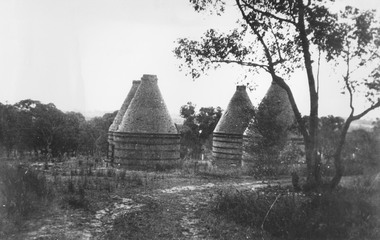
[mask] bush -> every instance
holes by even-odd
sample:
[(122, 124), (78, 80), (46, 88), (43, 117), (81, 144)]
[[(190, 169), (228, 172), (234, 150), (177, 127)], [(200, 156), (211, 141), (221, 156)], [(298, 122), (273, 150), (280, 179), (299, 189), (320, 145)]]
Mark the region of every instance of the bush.
[(87, 198), (85, 196), (85, 191), (83, 187), (80, 187), (77, 192), (75, 192), (71, 194), (65, 195), (63, 198), (63, 202), (69, 206), (70, 207), (76, 209), (83, 209), (88, 210), (89, 208), (89, 202)]
[(202, 171), (196, 172), (196, 175), (198, 175), (205, 178), (227, 179), (232, 178), (239, 178), (244, 175), (245, 175), (246, 170), (242, 168), (232, 168), (228, 169), (222, 168), (214, 168), (206, 171)]
[(118, 175), (118, 179), (121, 180), (125, 180), (126, 176), (126, 170), (124, 169), (120, 171)]
[(24, 218), (30, 215), (32, 212), (45, 203), (54, 195), (48, 185), (47, 179), (44, 175), (29, 167), (22, 165), (13, 166), (6, 164), (1, 164), (0, 169), (0, 182), (1, 196), (0, 198), (1, 204), (4, 208), (8, 217), (20, 217)]
[(111, 168), (108, 168), (107, 171), (106, 175), (107, 173), (107, 177), (114, 177), (116, 173), (115, 169)]
[(308, 196), (301, 194), (295, 194), (283, 189), (275, 189), (265, 189), (261, 192), (229, 190), (220, 191), (215, 200), (213, 208), (217, 214), (221, 214), (227, 218), (245, 226), (262, 228), (274, 236), (289, 239), (379, 239), (380, 235), (378, 228), (380, 223), (376, 213), (377, 209), (375, 205), (370, 203), (370, 195), (361, 193), (351, 189), (340, 189), (333, 192), (326, 192)]
[(86, 177), (84, 180), (80, 179), (81, 180), (76, 183), (74, 182), (72, 178), (71, 177), (69, 181), (67, 184), (67, 191), (65, 191), (61, 202), (64, 206), (66, 205), (72, 208), (77, 209), (81, 208), (82, 209), (88, 210), (89, 208), (90, 203), (86, 197), (85, 190), (87, 186), (87, 182)]
[[(144, 183), (143, 179), (144, 177), (141, 173), (137, 172), (132, 172), (130, 176), (129, 174), (128, 181), (130, 184), (134, 184), (138, 186), (142, 186)], [(145, 177), (147, 178), (147, 174)]]
[(172, 162), (168, 163), (162, 162), (160, 163), (156, 163), (154, 166), (154, 171), (161, 172), (166, 172), (173, 171), (173, 170), (181, 168), (181, 162)]

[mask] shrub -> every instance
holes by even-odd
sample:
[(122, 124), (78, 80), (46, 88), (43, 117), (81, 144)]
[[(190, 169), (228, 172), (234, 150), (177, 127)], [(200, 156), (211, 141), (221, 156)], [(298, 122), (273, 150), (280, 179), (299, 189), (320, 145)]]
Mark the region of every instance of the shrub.
[(94, 174), (91, 166), (90, 165), (87, 171), (87, 176), (93, 176)]
[(129, 180), (130, 184), (134, 184), (138, 186), (142, 186), (144, 184), (143, 177), (144, 177), (141, 173), (135, 172), (131, 172), (133, 173), (129, 176)]
[(8, 217), (26, 217), (40, 206), (47, 202), (53, 196), (53, 192), (49, 187), (46, 177), (41, 173), (38, 172), (27, 166), (21, 165), (13, 166), (6, 164), (1, 164), (0, 169), (0, 185), (2, 198), (0, 197), (1, 204), (4, 208)]
[(96, 177), (104, 177), (106, 175), (106, 171), (105, 173), (104, 169), (96, 169), (95, 173), (96, 172), (95, 176), (96, 174)]
[(177, 169), (181, 167), (181, 163), (180, 162), (172, 163), (167, 163), (163, 162), (161, 163), (156, 163), (154, 166), (154, 171), (162, 172), (166, 172), (171, 171)]
[(115, 176), (115, 169), (109, 168), (107, 170), (107, 177), (111, 177)]
[(126, 170), (124, 169), (120, 171), (118, 175), (118, 179), (123, 180), (125, 180), (126, 176)]
[(69, 181), (67, 184), (67, 191), (65, 191), (61, 202), (64, 206), (67, 205), (72, 208), (76, 209), (81, 208), (87, 210), (89, 209), (89, 202), (87, 198), (86, 199), (85, 189), (87, 185), (87, 181), (86, 178), (83, 180), (81, 180), (75, 184), (72, 178), (71, 177)]
[(75, 192), (64, 196), (63, 199), (63, 203), (67, 204), (70, 207), (75, 209), (79, 209), (79, 208), (87, 210), (89, 209), (89, 202), (85, 195), (85, 191), (83, 187), (79, 187), (78, 191)]
[(214, 168), (208, 171), (204, 171), (196, 172), (196, 174), (202, 177), (209, 178), (225, 179), (234, 178), (239, 178), (243, 175), (245, 174), (245, 169), (239, 168), (232, 168), (228, 169), (224, 168)]
[(219, 192), (215, 200), (213, 209), (216, 213), (245, 226), (262, 228), (274, 236), (289, 239), (379, 239), (380, 232), (377, 230), (380, 222), (376, 214), (376, 206), (370, 202), (370, 196), (351, 189), (340, 189), (333, 192), (327, 192), (306, 196), (302, 194), (297, 194), (289, 192), (283, 189), (274, 189), (272, 188), (257, 192), (251, 191), (224, 190)]
[(84, 176), (85, 175), (85, 171), (83, 167), (82, 167), (79, 169), (78, 176)]

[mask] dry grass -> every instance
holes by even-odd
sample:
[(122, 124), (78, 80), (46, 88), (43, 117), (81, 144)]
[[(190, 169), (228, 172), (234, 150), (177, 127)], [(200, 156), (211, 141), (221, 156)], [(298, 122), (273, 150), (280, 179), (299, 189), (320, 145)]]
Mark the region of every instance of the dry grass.
[(250, 191), (225, 190), (219, 192), (213, 205), (215, 213), (225, 218), (248, 228), (262, 229), (274, 236), (283, 239), (380, 239), (379, 201), (379, 189), (366, 189), (362, 186), (355, 186), (350, 188), (340, 188), (332, 192), (328, 192), (314, 193), (309, 195), (292, 193), (289, 189), (277, 188), (265, 188), (262, 192)]
[(98, 205), (96, 198), (104, 193), (108, 196), (119, 189), (127, 190), (142, 187), (148, 187), (158, 181), (165, 179), (165, 174), (151, 172), (129, 171), (95, 163), (91, 158), (71, 159), (69, 162), (49, 164), (48, 170), (45, 170), (44, 164), (33, 164), (27, 161), (21, 163), (12, 161), (2, 162), (0, 168), (0, 203), (2, 207), (0, 209), (0, 239), (10, 234), (16, 234), (25, 222), (47, 212), (50, 208), (75, 209), (90, 211), (95, 211)]

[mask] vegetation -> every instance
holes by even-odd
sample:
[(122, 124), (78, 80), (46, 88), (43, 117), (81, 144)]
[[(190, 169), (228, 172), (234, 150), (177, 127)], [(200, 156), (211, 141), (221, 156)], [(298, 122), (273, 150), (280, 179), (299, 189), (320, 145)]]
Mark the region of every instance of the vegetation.
[(218, 194), (213, 205), (213, 209), (217, 214), (222, 215), (226, 218), (247, 227), (258, 228), (270, 233), (272, 236), (284, 239), (374, 239), (380, 238), (380, 233), (378, 229), (380, 222), (377, 212), (379, 209), (379, 204), (373, 203), (374, 199), (378, 200), (380, 195), (378, 190), (373, 189), (363, 194), (363, 190), (338, 188), (332, 192), (326, 192), (308, 195), (300, 194), (292, 192), (285, 188), (276, 188), (270, 187), (254, 191), (222, 190)]
[(2, 161), (0, 167), (0, 214), (0, 238), (10, 236), (25, 226), (23, 225), (32, 219), (38, 219), (43, 216), (48, 217), (55, 213), (56, 214), (62, 210), (69, 211), (80, 211), (84, 210), (90, 214), (99, 209), (99, 199), (105, 198), (103, 194), (109, 198), (110, 194), (115, 194), (115, 190), (126, 189), (133, 190), (134, 188), (145, 187), (153, 185), (159, 180), (164, 180), (164, 174), (133, 171), (128, 171), (111, 167), (105, 167), (105, 164), (95, 163), (95, 158), (87, 158), (79, 157), (72, 160), (61, 163), (55, 163), (46, 170), (43, 164), (34, 164), (29, 161), (24, 161), (20, 163), (13, 161)]
[(5, 163), (1, 163), (0, 168), (0, 183), (1, 197), (0, 197), (2, 209), (0, 210), (5, 211), (6, 216), (17, 221), (27, 217), (36, 210), (54, 197), (54, 193), (45, 176), (29, 167), (24, 165), (13, 166)]
[(181, 117), (185, 119), (182, 127), (180, 131), (181, 135), (181, 158), (200, 158), (200, 154), (202, 153), (202, 149), (211, 149), (211, 137), (214, 130), (222, 114), (222, 109), (219, 107), (216, 108), (212, 107), (204, 107), (200, 108), (197, 114), (195, 110), (196, 106), (189, 102), (187, 104), (182, 106), (180, 110)]
[[(292, 239), (309, 239), (309, 235), (318, 236), (322, 239), (330, 238), (337, 239), (376, 239), (380, 233), (376, 232), (380, 223), (377, 216), (379, 199), (378, 187), (372, 179), (358, 178), (351, 183), (349, 189), (341, 188), (331, 192), (307, 193), (293, 192), (291, 188), (270, 187), (265, 189), (247, 190), (234, 190), (234, 186), (252, 181), (244, 170), (226, 171), (215, 169), (196, 170), (193, 164), (195, 160), (183, 160), (182, 169), (166, 173), (131, 171), (106, 166), (106, 163), (97, 163), (94, 157), (80, 157), (63, 162), (56, 162), (46, 170), (43, 164), (33, 164), (26, 162), (18, 167), (15, 161), (8, 161), (6, 166), (2, 167), (7, 174), (1, 173), (0, 188), (3, 192), (0, 196), (0, 204), (6, 206), (0, 209), (0, 237), (6, 239), (22, 229), (29, 220), (37, 221), (41, 218), (51, 219), (51, 214), (67, 214), (79, 220), (90, 222), (100, 213), (108, 214), (112, 209), (113, 203), (117, 207), (121, 207), (124, 198), (141, 200), (144, 206), (140, 210), (121, 214), (111, 220), (107, 220), (113, 227), (112, 231), (104, 232), (101, 238), (120, 239), (127, 237), (139, 237), (143, 239), (149, 239), (155, 236), (162, 239), (177, 239), (193, 233), (183, 229), (184, 214), (190, 211), (195, 211), (194, 215), (185, 215), (200, 219), (190, 223), (205, 228), (202, 233), (219, 239), (238, 239), (255, 238), (274, 239), (278, 237)], [(75, 226), (83, 230), (88, 224), (79, 222), (71, 225), (70, 230)], [(176, 191), (184, 186), (185, 192), (164, 194), (160, 190)], [(196, 188), (198, 184), (204, 189), (193, 193), (192, 187)], [(182, 204), (192, 198), (201, 198), (193, 202)], [(65, 239), (63, 234), (50, 236)], [(222, 187), (227, 181), (230, 185), (226, 189)], [(10, 203), (2, 196), (9, 196)], [(14, 173), (19, 169), (19, 174)]]
[[(302, 147), (295, 142), (289, 141), (288, 137), (281, 141), (277, 138), (270, 144), (270, 134), (265, 138), (252, 134), (252, 131), (256, 130), (252, 123), (248, 137), (251, 139), (245, 143), (244, 148), (247, 155), (246, 157), (249, 164), (249, 174), (258, 177), (273, 177), (285, 175), (289, 175), (295, 172), (302, 177), (306, 175), (303, 165), (304, 163), (304, 151)], [(372, 129), (358, 128), (348, 132), (346, 141), (341, 158), (345, 168), (344, 176), (368, 174), (368, 172), (375, 173), (379, 166), (378, 158), (380, 151), (378, 146), (379, 142), (380, 132), (378, 131), (379, 119), (373, 123)], [(320, 133), (318, 137), (320, 144), (319, 152), (321, 156), (322, 165), (321, 172), (324, 176), (334, 176), (335, 171), (334, 160), (334, 154), (336, 150), (336, 144), (342, 131), (344, 120), (340, 117), (330, 116), (321, 117), (319, 120), (320, 124), (318, 129)], [(292, 129), (286, 134), (296, 134)], [(267, 128), (271, 130), (269, 121)]]
[[(19, 239), (34, 238), (22, 235), (21, 230), (27, 231), (28, 221), (40, 222), (41, 228), (29, 223), (30, 230), (38, 234), (41, 229), (54, 232), (57, 228), (49, 228), (50, 224), (64, 215), (63, 232), (76, 227), (82, 232), (92, 226), (97, 238), (108, 239), (142, 238), (173, 239), (183, 238), (254, 239), (380, 239), (380, 206), (379, 175), (364, 175), (365, 171), (379, 171), (380, 118), (375, 122), (371, 131), (360, 129), (348, 131), (351, 124), (379, 106), (380, 72), (378, 65), (379, 30), (372, 11), (363, 12), (347, 6), (340, 14), (332, 14), (326, 6), (329, 1), (307, 1), (295, 0), (273, 1), (257, 1), (235, 0), (242, 17), (237, 28), (225, 35), (211, 28), (199, 42), (181, 38), (175, 51), (177, 57), (183, 59), (193, 77), (197, 77), (212, 66), (218, 66), (222, 63), (236, 63), (258, 72), (264, 71), (286, 92), (296, 123), (272, 121), (281, 109), (269, 105), (277, 100), (265, 99), (260, 107), (252, 126), (262, 137), (247, 149), (256, 154), (255, 163), (251, 168), (231, 169), (216, 169), (207, 161), (200, 161), (200, 154), (210, 152), (212, 133), (222, 114), (222, 108), (204, 107), (196, 111), (196, 106), (190, 102), (179, 109), (184, 122), (181, 128), (181, 161), (176, 165), (157, 164), (153, 172), (132, 171), (108, 165), (103, 157), (107, 154), (107, 132), (116, 112), (88, 120), (80, 113), (60, 111), (53, 103), (46, 104), (28, 99), (12, 105), (0, 103), (0, 150), (5, 150), (0, 163), (0, 238)], [(334, 116), (320, 117), (318, 111), (318, 78), (312, 70), (322, 57), (336, 64), (340, 62), (346, 70), (342, 82), (349, 97), (351, 112), (346, 119)], [(311, 108), (309, 116), (302, 117), (286, 80), (297, 69), (305, 69), (309, 90)], [(302, 171), (304, 155), (306, 160), (306, 181), (294, 174), (292, 180), (294, 187), (269, 186), (267, 178)], [(224, 0), (190, 0), (196, 11), (212, 10), (221, 15), (224, 10)], [(365, 96), (369, 104), (364, 111), (355, 114), (354, 99), (359, 94)], [(289, 132), (303, 136), (305, 151), (289, 141)], [(51, 235), (36, 237), (50, 239), (78, 239), (61, 232)], [(337, 186), (344, 174), (363, 175), (346, 178), (341, 187)], [(333, 176), (327, 180), (328, 188), (324, 188), (326, 181), (322, 176)], [(282, 179), (281, 183), (288, 184), (290, 179)], [(78, 218), (79, 223), (67, 219)], [(59, 217), (50, 221), (53, 214)]]
[[(304, 139), (307, 170), (307, 180), (306, 185), (311, 188), (316, 188), (322, 184), (322, 164), (320, 152), (319, 129), (319, 97), (319, 64), (322, 57), (331, 62), (340, 63), (345, 70), (343, 79), (344, 89), (349, 96), (349, 106), (351, 111), (344, 123), (337, 142), (333, 156), (335, 171), (334, 177), (330, 180), (330, 188), (336, 188), (343, 174), (344, 169), (341, 157), (348, 130), (352, 122), (361, 118), (374, 109), (380, 107), (379, 88), (379, 57), (380, 31), (373, 11), (362, 11), (348, 6), (338, 14), (332, 13), (328, 7), (332, 0), (318, 1), (287, 0), (283, 1), (255, 1), (235, 0), (235, 6), (241, 14), (241, 18), (238, 22), (237, 27), (228, 33), (220, 33), (214, 29), (208, 30), (201, 40), (197, 41), (184, 38), (178, 40), (178, 45), (174, 51), (175, 55), (185, 63), (181, 65), (182, 70), (186, 68), (193, 78), (197, 78), (204, 72), (213, 67), (218, 67), (222, 64), (238, 64), (249, 69), (250, 72), (268, 73), (273, 81), (286, 91), (296, 119), (299, 130)], [(308, 84), (310, 109), (308, 123), (301, 115), (291, 89), (286, 81), (296, 69), (303, 69), (305, 73), (305, 80)], [(208, 11), (222, 15), (225, 8), (225, 0), (203, 0), (201, 1), (190, 1), (196, 11)], [(366, 97), (368, 104), (365, 110), (356, 114), (354, 100), (357, 95)], [(317, 71), (312, 70), (317, 67)]]
[(96, 154), (102, 156), (107, 155), (107, 137), (108, 129), (114, 118), (117, 112), (106, 114), (102, 117), (96, 117), (87, 121), (81, 113), (71, 112), (64, 113), (55, 107), (53, 103), (45, 104), (38, 101), (27, 99), (12, 105), (8, 104), (4, 105), (0, 103), (0, 148), (4, 148), (6, 153), (7, 157), (17, 156), (22, 158), (25, 154), (32, 158), (41, 155), (47, 157), (77, 156), (79, 154), (88, 155), (92, 155)]

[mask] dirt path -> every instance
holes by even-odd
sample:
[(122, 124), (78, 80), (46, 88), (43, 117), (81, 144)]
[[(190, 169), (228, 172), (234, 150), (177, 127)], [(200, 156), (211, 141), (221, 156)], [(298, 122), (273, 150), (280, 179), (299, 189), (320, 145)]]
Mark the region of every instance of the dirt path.
[[(180, 199), (178, 203), (184, 206), (185, 211), (183, 212), (183, 216), (181, 220), (182, 233), (185, 239), (211, 239), (208, 229), (206, 229), (195, 213), (200, 209), (206, 208), (215, 195), (217, 190), (221, 188), (232, 188), (241, 190), (244, 189), (249, 189), (254, 190), (261, 187), (267, 186), (270, 184), (279, 184), (279, 181), (270, 183), (259, 181), (244, 181), (239, 183), (233, 182), (210, 183), (199, 185), (190, 185), (160, 190), (159, 197), (165, 198), (169, 195), (173, 195)], [(288, 184), (290, 181), (282, 181), (281, 184)]]
[[(226, 182), (198, 184), (187, 185), (155, 190), (145, 194), (138, 194), (134, 196), (134, 200), (128, 200), (131, 205), (125, 205), (123, 210), (119, 207), (109, 210), (109, 215), (112, 216), (116, 213), (122, 213), (131, 214), (132, 211), (138, 214), (149, 210), (143, 208), (149, 206), (149, 203), (143, 203), (147, 201), (157, 203), (164, 207), (157, 213), (161, 216), (167, 216), (160, 220), (165, 223), (165, 226), (171, 225), (174, 227), (167, 229), (156, 229), (160, 232), (151, 232), (151, 236), (159, 236), (161, 230), (170, 232), (170, 234), (164, 234), (163, 239), (212, 239), (208, 229), (202, 224), (202, 220), (198, 218), (196, 212), (207, 207), (215, 195), (217, 190), (221, 188), (250, 189), (254, 190), (260, 187), (268, 186), (268, 184), (279, 184), (279, 182), (272, 182), (272, 183), (257, 181), (243, 181), (238, 183), (231, 181)], [(134, 219), (150, 222), (151, 220), (151, 224), (145, 222), (146, 225), (151, 227), (146, 231), (151, 231), (153, 225), (159, 224), (153, 219), (145, 217)], [(108, 229), (110, 232), (114, 230), (112, 225), (109, 221)], [(110, 235), (110, 238), (118, 238), (121, 236)], [(126, 228), (133, 226), (132, 224), (122, 226)], [(280, 184), (288, 184), (290, 181), (284, 181)], [(97, 214), (105, 213), (101, 209)], [(139, 229), (144, 232), (144, 225)], [(115, 206), (121, 206), (116, 204)], [(162, 239), (158, 237), (157, 239)]]
[[(265, 182), (249, 180), (240, 180), (237, 182), (233, 180), (229, 180), (220, 182), (214, 180), (207, 183), (198, 183), (186, 185), (181, 185), (168, 188), (143, 191), (137, 194), (117, 194), (111, 195), (105, 207), (93, 213), (81, 210), (63, 210), (48, 218), (30, 223), (29, 229), (35, 229), (28, 232), (21, 237), (9, 238), (13, 239), (123, 239), (150, 239), (154, 237), (156, 239), (213, 239), (208, 230), (197, 216), (196, 212), (207, 207), (215, 195), (217, 190), (221, 188), (254, 189), (272, 184), (276, 185), (280, 182)], [(288, 184), (290, 181), (282, 181), (281, 184)]]

